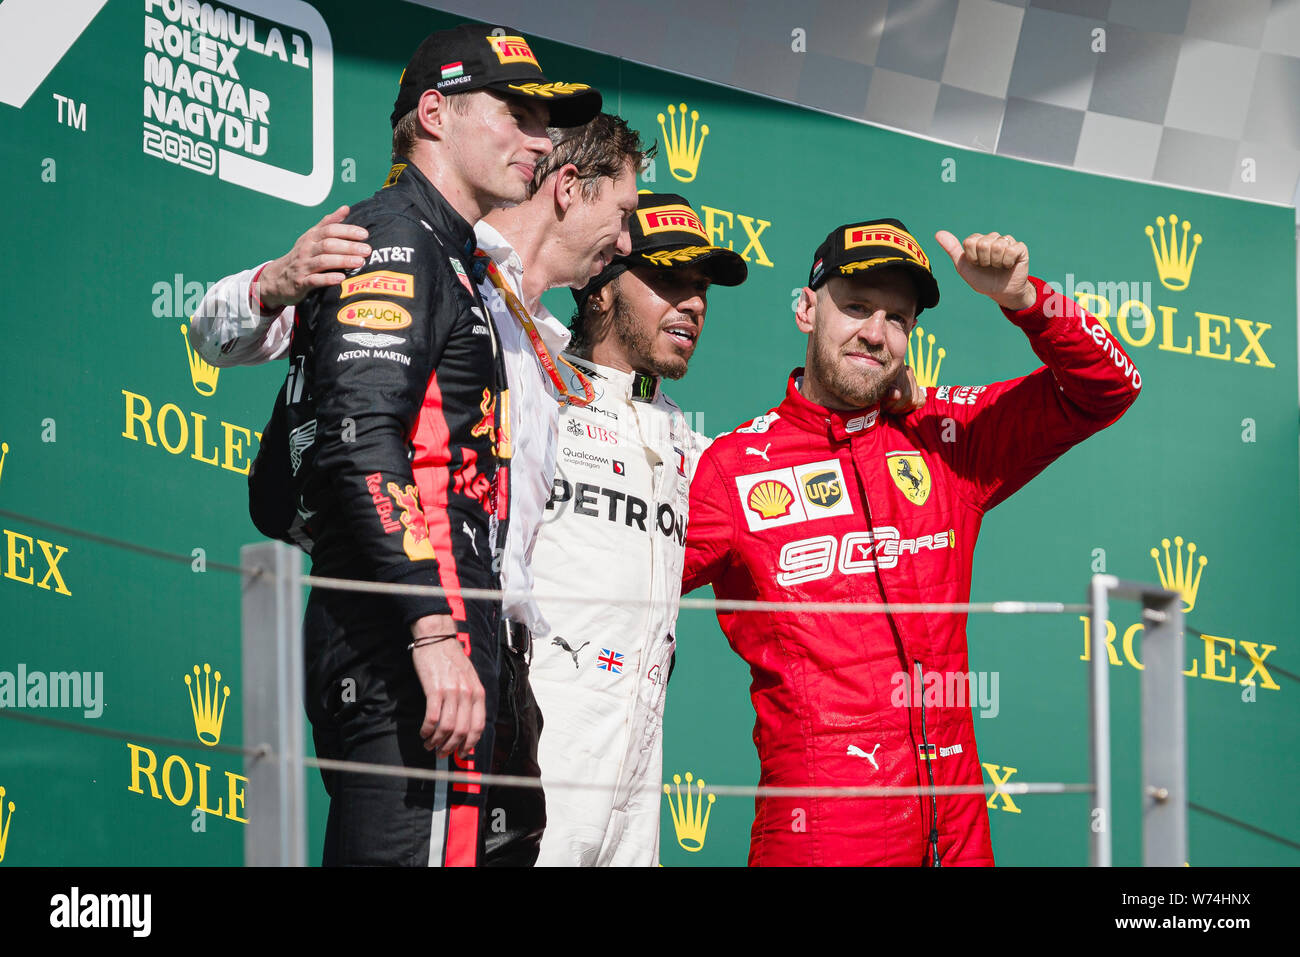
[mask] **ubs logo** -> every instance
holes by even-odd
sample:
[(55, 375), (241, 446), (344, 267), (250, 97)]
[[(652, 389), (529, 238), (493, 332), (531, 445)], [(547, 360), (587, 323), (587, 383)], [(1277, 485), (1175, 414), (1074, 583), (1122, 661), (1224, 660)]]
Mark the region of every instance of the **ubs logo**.
[(813, 506), (829, 509), (837, 505), (843, 499), (843, 489), (840, 475), (834, 470), (806, 473), (801, 479), (806, 500)]

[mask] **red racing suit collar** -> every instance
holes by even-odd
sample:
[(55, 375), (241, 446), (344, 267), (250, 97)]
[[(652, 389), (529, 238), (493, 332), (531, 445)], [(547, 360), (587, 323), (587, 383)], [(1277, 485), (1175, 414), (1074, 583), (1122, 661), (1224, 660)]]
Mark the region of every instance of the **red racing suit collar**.
[(835, 441), (844, 441), (865, 433), (875, 427), (880, 415), (879, 404), (863, 409), (844, 411), (827, 409), (808, 400), (799, 391), (803, 379), (804, 367), (794, 369), (788, 379), (785, 399), (778, 409), (780, 416), (807, 431), (820, 435), (827, 435)]

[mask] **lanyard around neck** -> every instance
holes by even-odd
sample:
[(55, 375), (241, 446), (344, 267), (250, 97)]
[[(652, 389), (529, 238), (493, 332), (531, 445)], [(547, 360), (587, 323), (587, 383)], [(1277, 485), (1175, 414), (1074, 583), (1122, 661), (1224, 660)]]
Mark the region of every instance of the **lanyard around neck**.
[(555, 387), (561, 405), (569, 404), (583, 407), (594, 401), (595, 391), (589, 379), (571, 363), (560, 356), (560, 361), (572, 370), (582, 387), (584, 395), (580, 397), (570, 392), (559, 373), (554, 360), (536, 328), (531, 316), (503, 279), (495, 263), (481, 250), (476, 250), (475, 255), (485, 259), (487, 274), (493, 284), (501, 294), (509, 310), (525, 330), (539, 361)]

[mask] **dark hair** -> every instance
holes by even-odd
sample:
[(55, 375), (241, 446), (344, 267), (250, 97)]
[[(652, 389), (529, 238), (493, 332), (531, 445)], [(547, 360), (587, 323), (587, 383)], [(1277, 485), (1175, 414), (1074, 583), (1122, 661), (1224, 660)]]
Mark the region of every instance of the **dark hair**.
[(597, 327), (610, 321), (614, 314), (622, 307), (621, 290), (621, 272), (599, 288), (608, 288), (612, 289), (611, 309), (602, 322), (597, 312), (595, 289), (576, 309), (570, 319), (571, 339), (567, 350), (579, 356), (589, 357), (591, 349), (602, 330)]
[(630, 128), (621, 117), (601, 112), (584, 126), (569, 128), (547, 128), (554, 149), (538, 163), (527, 194), (531, 198), (547, 177), (567, 164), (573, 164), (577, 169), (583, 196), (589, 201), (599, 194), (601, 177), (616, 179), (630, 163), (635, 174), (639, 172), (644, 161), (655, 155), (657, 147), (642, 148), (639, 132)]

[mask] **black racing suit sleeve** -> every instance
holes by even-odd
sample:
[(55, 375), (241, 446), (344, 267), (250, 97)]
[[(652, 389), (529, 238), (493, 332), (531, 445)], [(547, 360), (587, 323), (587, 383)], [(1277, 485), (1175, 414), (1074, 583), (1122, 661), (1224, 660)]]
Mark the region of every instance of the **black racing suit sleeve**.
[[(358, 221), (368, 229), (372, 249), (389, 248), (390, 261), (381, 266), (370, 266), (351, 280), (362, 290), (343, 297), (344, 286), (331, 286), (313, 295), (314, 347), (312, 379), (317, 410), (317, 469), (332, 491), (336, 505), (332, 519), (346, 521), (350, 539), (357, 544), (359, 561), (370, 569), (375, 581), (407, 584), (440, 585), (439, 568), (431, 548), (418, 548), (429, 540), (410, 461), (410, 442), (431, 373), (443, 352), (457, 315), (448, 282), (447, 258), (430, 232), (417, 222), (400, 215), (385, 214), (374, 222)], [(393, 595), (392, 600), (407, 624), (423, 616), (452, 613), (446, 598), (432, 595)], [(376, 269), (398, 276), (381, 283), (356, 283)], [(402, 250), (407, 260), (392, 262), (393, 250)]]

